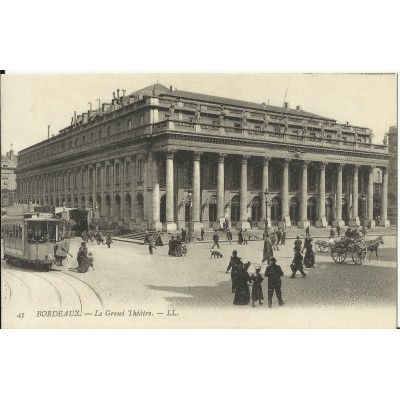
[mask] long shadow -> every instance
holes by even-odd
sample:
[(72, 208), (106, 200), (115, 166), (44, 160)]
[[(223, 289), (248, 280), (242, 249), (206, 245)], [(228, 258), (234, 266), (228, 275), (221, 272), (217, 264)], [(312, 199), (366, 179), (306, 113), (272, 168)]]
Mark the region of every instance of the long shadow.
[(170, 295), (165, 295), (165, 300), (169, 301), (175, 307), (190, 307), (209, 308), (231, 306), (233, 303), (233, 298), (234, 296), (231, 292), (231, 284), (230, 280), (225, 282), (220, 282), (215, 286), (203, 286), (185, 287), (163, 286), (147, 285), (146, 287), (151, 290), (169, 292), (173, 292), (177, 294), (189, 296), (190, 297), (185, 297)]

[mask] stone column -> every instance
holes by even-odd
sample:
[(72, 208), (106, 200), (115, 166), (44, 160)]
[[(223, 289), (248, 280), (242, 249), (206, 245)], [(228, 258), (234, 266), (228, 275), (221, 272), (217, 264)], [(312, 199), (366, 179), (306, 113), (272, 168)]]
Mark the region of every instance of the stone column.
[(282, 194), (282, 217), (284, 222), (284, 226), (287, 228), (292, 226), (291, 225), (289, 213), (289, 165), (290, 159), (285, 159), (283, 165), (283, 171)]
[(202, 224), (200, 221), (200, 159), (202, 153), (198, 152), (194, 152), (193, 159), (193, 196), (192, 211), (193, 231), (200, 231)]
[(308, 169), (309, 161), (303, 161), (302, 166), (302, 174), (301, 197), (300, 221), (298, 223), (298, 227), (302, 229), (303, 229), (307, 228), (310, 224), (310, 222), (307, 218), (307, 206), (308, 184)]
[(271, 218), (268, 212), (267, 207), (264, 191), (269, 189), (269, 164), (272, 158), (266, 157), (265, 156), (263, 164), (262, 187), (262, 193), (261, 197), (262, 201), (261, 210), (261, 220), (262, 220), (258, 225), (259, 229), (264, 229), (265, 227), (265, 223), (267, 223), (267, 227), (271, 227)]
[(388, 168), (384, 167), (382, 169), (382, 205), (380, 218), (380, 226), (389, 227), (390, 223), (387, 216), (388, 202)]
[(360, 222), (358, 212), (358, 196), (359, 198), (358, 190), (358, 186), (359, 184), (358, 179), (359, 165), (354, 165), (353, 167), (352, 188), (352, 208), (351, 219), (349, 222), (349, 226), (351, 227), (355, 227), (360, 226)]
[(344, 164), (339, 164), (337, 168), (337, 177), (336, 198), (336, 217), (334, 222), (333, 220), (333, 226), (335, 227), (339, 226), (342, 227), (344, 226), (344, 222), (342, 219), (342, 202), (343, 190), (342, 186), (343, 176), (342, 176)]
[(135, 174), (136, 168), (136, 155), (132, 155), (131, 160), (130, 182), (131, 196), (131, 223), (136, 222), (136, 203), (135, 192), (136, 178)]
[(241, 172), (240, 195), (240, 220), (237, 227), (244, 229), (250, 229), (250, 224), (247, 220), (247, 208), (248, 204), (247, 197), (248, 199), (247, 192), (247, 167), (249, 156), (243, 155), (241, 162)]
[(316, 227), (320, 228), (321, 227), (326, 227), (327, 225), (326, 217), (325, 213), (326, 191), (326, 169), (327, 163), (325, 162), (321, 162), (319, 166), (319, 200), (319, 204), (318, 211), (319, 209), (318, 217), (318, 221), (316, 221)]
[(168, 232), (177, 230), (177, 226), (174, 220), (174, 158), (175, 150), (167, 150), (166, 155), (166, 231)]
[(114, 214), (115, 216), (114, 209), (115, 205), (114, 192), (114, 186), (115, 182), (114, 175), (114, 160), (111, 160), (110, 163), (110, 202), (111, 200), (110, 209), (110, 215), (111, 221), (114, 221)]
[(158, 161), (156, 153), (154, 154), (152, 160), (153, 166), (152, 170), (153, 176), (153, 184), (152, 215), (151, 229), (158, 231), (162, 230), (162, 224), (160, 221), (160, 199), (159, 176)]
[(373, 218), (373, 191), (374, 171), (374, 166), (369, 166), (368, 173), (368, 182), (367, 203), (367, 221), (371, 224), (371, 228), (375, 226), (375, 222)]
[[(217, 214), (219, 219), (224, 218), (225, 214), (225, 209), (224, 192), (225, 188), (224, 181), (224, 164), (227, 154), (225, 154), (221, 153), (220, 155), (219, 153), (218, 173), (217, 190)], [(218, 223), (219, 225), (219, 220)]]

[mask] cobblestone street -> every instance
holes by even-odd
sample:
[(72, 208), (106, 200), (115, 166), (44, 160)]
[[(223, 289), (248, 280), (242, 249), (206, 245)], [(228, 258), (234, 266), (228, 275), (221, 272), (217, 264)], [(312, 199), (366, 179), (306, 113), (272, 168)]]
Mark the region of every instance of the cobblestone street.
[[(79, 300), (84, 310), (92, 314), (103, 305), (103, 310), (110, 310), (116, 313), (131, 310), (144, 310), (160, 317), (145, 321), (136, 319), (122, 322), (114, 318), (109, 325), (137, 326), (144, 323), (150, 326), (166, 326), (183, 323), (192, 326), (238, 326), (273, 327), (302, 325), (327, 327), (336, 325), (345, 326), (386, 326), (395, 323), (396, 285), (395, 236), (386, 236), (384, 245), (379, 251), (380, 261), (366, 259), (363, 265), (355, 265), (349, 257), (344, 264), (336, 264), (328, 253), (316, 253), (316, 268), (306, 269), (307, 277), (302, 279), (299, 273), (295, 279), (289, 279), (293, 240), (289, 239), (275, 255), (285, 274), (282, 280), (284, 307), (278, 308), (275, 297), (272, 310), (267, 308), (266, 301), (260, 306), (233, 306), (230, 275), (225, 272), (232, 252), (236, 250), (244, 262), (261, 263), (263, 241), (250, 241), (247, 246), (229, 245), (222, 241), (220, 251), (225, 257), (221, 259), (210, 259), (211, 243), (197, 243), (188, 246), (188, 255), (184, 257), (168, 257), (168, 245), (156, 248), (153, 255), (149, 254), (147, 246), (115, 241), (109, 250), (106, 245), (88, 244), (89, 250), (93, 252), (95, 260), (94, 271), (90, 270), (85, 274), (79, 274), (76, 269), (77, 264), (75, 256), (65, 263), (62, 272), (39, 272), (6, 265), (2, 260), (3, 284), (19, 285), (12, 289), (14, 297), (19, 289), (20, 304), (31, 304), (34, 312), (41, 310), (65, 308), (72, 300), (69, 286), (73, 286), (76, 292), (83, 294)], [(36, 282), (40, 277), (60, 289), (59, 280), (67, 281), (59, 291), (60, 302), (55, 300), (54, 288), (42, 281), (40, 285)], [(70, 251), (75, 255), (81, 240), (74, 239)], [(169, 310), (179, 313), (179, 319), (165, 318)], [(90, 326), (98, 324), (93, 317), (88, 317)], [(263, 293), (267, 298), (266, 278), (263, 283)], [(23, 280), (30, 289), (26, 290), (19, 281)], [(250, 266), (249, 273), (254, 273), (254, 266)], [(24, 300), (28, 293), (31, 298)], [(263, 264), (262, 274), (266, 271)]]

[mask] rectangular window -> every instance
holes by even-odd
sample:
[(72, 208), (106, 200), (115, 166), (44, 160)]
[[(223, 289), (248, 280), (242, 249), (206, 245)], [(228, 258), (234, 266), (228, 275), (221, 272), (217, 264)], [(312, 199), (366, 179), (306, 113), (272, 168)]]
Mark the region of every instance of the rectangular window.
[(120, 182), (120, 164), (116, 164), (115, 167), (115, 180), (116, 184), (119, 184)]
[(252, 189), (257, 189), (261, 188), (262, 184), (262, 168), (261, 166), (256, 164), (255, 166), (254, 164), (251, 170), (251, 185)]
[(257, 130), (261, 130), (261, 126), (259, 125), (255, 125), (254, 129)]
[(101, 167), (96, 167), (97, 184), (97, 186), (101, 186), (101, 178), (100, 180), (101, 172)]
[(132, 129), (132, 120), (128, 120), (128, 130)]
[(101, 139), (102, 137), (102, 130), (99, 130), (98, 133), (98, 139)]
[(107, 129), (107, 136), (110, 136), (111, 134), (111, 126), (108, 126)]
[(127, 161), (125, 165), (125, 181), (128, 182), (130, 181), (130, 176), (131, 162), (129, 161)]
[(218, 163), (215, 162), (210, 164), (210, 172), (209, 181), (210, 185), (215, 185), (217, 184), (218, 168)]
[(232, 183), (235, 187), (239, 185), (240, 185), (240, 177), (241, 171), (240, 166), (232, 165)]
[(106, 185), (110, 185), (110, 167), (108, 164), (106, 167)]
[(274, 129), (275, 134), (276, 133), (280, 133), (281, 131), (280, 126), (275, 126)]
[(93, 169), (90, 169), (89, 172), (89, 187), (93, 187)]
[(236, 128), (240, 128), (241, 126), (241, 124), (239, 123), (235, 123), (234, 126)]
[(143, 181), (143, 160), (138, 160), (137, 163), (137, 180), (139, 181)]
[(144, 125), (144, 117), (142, 114), (140, 117), (140, 125)]
[(82, 138), (82, 143), (84, 144), (86, 139), (85, 135), (83, 135)]
[(119, 121), (117, 124), (117, 132), (120, 132), (121, 128), (121, 125)]

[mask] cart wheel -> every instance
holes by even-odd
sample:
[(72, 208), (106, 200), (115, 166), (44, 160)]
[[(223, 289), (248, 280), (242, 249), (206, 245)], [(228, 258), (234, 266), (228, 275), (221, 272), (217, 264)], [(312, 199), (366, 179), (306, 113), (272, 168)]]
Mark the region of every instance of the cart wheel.
[(331, 255), (333, 259), (336, 263), (344, 263), (345, 260), (347, 255), (347, 250), (339, 248), (332, 248), (331, 253)]
[(316, 243), (315, 246), (316, 251), (321, 252), (325, 251), (324, 250), (321, 244), (320, 243)]
[(362, 248), (356, 247), (358, 248), (353, 249), (352, 256), (353, 262), (358, 265), (362, 265), (366, 257), (366, 248)]

